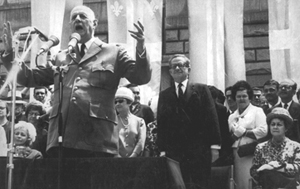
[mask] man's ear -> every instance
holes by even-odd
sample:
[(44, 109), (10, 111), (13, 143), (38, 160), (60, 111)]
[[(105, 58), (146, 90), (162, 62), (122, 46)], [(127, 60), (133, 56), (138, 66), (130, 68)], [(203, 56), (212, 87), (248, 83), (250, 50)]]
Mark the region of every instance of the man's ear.
[(97, 27), (98, 23), (98, 20), (96, 18), (93, 22), (93, 26), (96, 27)]

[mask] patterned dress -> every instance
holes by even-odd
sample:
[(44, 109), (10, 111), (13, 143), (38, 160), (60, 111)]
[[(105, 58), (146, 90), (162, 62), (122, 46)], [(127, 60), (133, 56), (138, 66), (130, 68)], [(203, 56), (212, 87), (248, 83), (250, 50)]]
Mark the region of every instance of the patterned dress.
[(259, 180), (259, 176), (257, 170), (260, 167), (265, 164), (267, 164), (272, 161), (277, 161), (280, 168), (282, 165), (284, 168), (284, 174), (289, 177), (293, 177), (299, 172), (300, 168), (300, 144), (297, 142), (293, 141), (286, 137), (285, 137), (284, 141), (280, 144), (276, 144), (272, 142), (272, 139), (269, 140), (265, 142), (258, 144), (255, 151), (253, 162), (253, 164), (250, 170), (250, 174), (255, 180)]

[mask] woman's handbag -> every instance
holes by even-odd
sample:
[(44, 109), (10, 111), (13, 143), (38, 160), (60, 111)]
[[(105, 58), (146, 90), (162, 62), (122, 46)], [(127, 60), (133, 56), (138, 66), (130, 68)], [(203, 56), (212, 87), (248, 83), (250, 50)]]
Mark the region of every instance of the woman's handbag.
[(254, 152), (258, 143), (258, 141), (254, 141), (254, 142), (242, 145), (240, 145), (240, 141), (241, 141), (240, 139), (239, 144), (237, 149), (237, 153), (239, 157), (243, 157), (251, 155), (254, 155)]

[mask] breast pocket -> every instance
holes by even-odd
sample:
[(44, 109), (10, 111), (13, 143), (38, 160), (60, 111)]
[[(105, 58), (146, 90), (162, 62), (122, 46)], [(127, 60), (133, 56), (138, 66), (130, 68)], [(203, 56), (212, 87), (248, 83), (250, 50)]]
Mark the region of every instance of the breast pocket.
[(93, 65), (91, 69), (91, 73), (89, 77), (88, 81), (91, 86), (96, 87), (105, 88), (110, 87), (117, 84), (114, 71), (114, 67), (112, 64), (108, 64), (102, 61), (102, 62), (97, 63), (93, 64)]

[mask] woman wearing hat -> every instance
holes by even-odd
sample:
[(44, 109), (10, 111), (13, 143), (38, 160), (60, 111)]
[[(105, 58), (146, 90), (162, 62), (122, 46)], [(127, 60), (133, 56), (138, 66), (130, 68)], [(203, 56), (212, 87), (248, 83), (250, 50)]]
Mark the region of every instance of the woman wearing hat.
[(272, 138), (265, 142), (258, 144), (256, 148), (252, 166), (250, 170), (251, 175), (257, 183), (263, 187), (261, 188), (283, 188), (281, 187), (290, 188), (296, 188), (296, 179), (295, 179), (298, 175), (300, 167), (300, 144), (297, 142), (291, 140), (285, 136), (286, 132), (293, 123), (293, 119), (292, 118), (287, 110), (283, 108), (277, 107), (272, 110), (272, 112), (267, 115), (267, 120)]
[(119, 141), (119, 157), (135, 157), (140, 156), (144, 148), (146, 137), (146, 128), (144, 120), (130, 113), (130, 106), (134, 99), (133, 94), (131, 90), (125, 87), (120, 87), (117, 91), (115, 97), (115, 108), (118, 114), (118, 119)]

